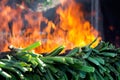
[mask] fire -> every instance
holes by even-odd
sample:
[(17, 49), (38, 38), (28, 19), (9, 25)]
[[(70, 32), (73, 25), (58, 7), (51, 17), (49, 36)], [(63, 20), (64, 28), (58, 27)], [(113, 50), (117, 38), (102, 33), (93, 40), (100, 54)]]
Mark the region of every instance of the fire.
[[(95, 30), (91, 25), (89, 21), (85, 20), (84, 15), (84, 13), (82, 9), (82, 5), (77, 3), (73, 0), (69, 0), (71, 1), (68, 3), (66, 3), (66, 0), (64, 1), (62, 1), (62, 5), (57, 8), (56, 13), (58, 15), (54, 22), (49, 20), (42, 15), (42, 13), (38, 12), (33, 12), (28, 9), (24, 4), (20, 5), (16, 4), (15, 8), (8, 6), (6, 6), (7, 0), (0, 2), (0, 18), (1, 16), (0, 23), (0, 38), (1, 44), (0, 42), (1, 48), (0, 46), (0, 51), (7, 51), (9, 45), (13, 45), (16, 47), (21, 47), (23, 48), (27, 46), (36, 41), (40, 40), (42, 43), (42, 44), (38, 49), (37, 47), (36, 52), (41, 52), (39, 53), (51, 51), (52, 50), (58, 46), (61, 45), (65, 45), (66, 47), (66, 49), (72, 49), (72, 48), (80, 46), (80, 47), (85, 46), (91, 43), (98, 35), (98, 31)], [(42, 29), (41, 25), (44, 21), (45, 25), (46, 24), (48, 25)], [(93, 47), (97, 45), (99, 43), (100, 37), (98, 39), (93, 46)]]

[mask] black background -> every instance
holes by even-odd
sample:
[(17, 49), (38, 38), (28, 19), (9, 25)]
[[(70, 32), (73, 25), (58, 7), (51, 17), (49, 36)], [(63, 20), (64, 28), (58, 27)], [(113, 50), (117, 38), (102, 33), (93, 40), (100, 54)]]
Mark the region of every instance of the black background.
[[(120, 47), (120, 1), (118, 0), (100, 0), (100, 6), (103, 17), (103, 27), (104, 31), (105, 41), (107, 41), (111, 42), (117, 46), (118, 47)], [(111, 31), (110, 26), (112, 26), (112, 30)]]

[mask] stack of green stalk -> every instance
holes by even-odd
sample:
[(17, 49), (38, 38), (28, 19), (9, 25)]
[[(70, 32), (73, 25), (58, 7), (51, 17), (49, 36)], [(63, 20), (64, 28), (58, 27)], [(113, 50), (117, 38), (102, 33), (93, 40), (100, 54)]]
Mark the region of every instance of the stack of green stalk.
[(94, 43), (93, 41), (90, 45), (83, 47), (76, 47), (71, 50), (67, 53), (63, 54), (61, 54), (61, 51), (65, 48), (64, 46), (60, 46), (58, 47), (48, 54), (43, 54), (45, 55), (39, 54), (37, 54), (31, 50), (41, 45), (40, 41), (36, 42), (26, 48), (22, 49), (18, 49), (14, 51), (10, 51), (15, 53), (13, 54), (15, 55), (11, 54), (5, 56), (7, 57), (0, 59), (0, 78), (3, 80), (120, 80), (120, 48), (117, 48), (113, 45), (107, 42), (107, 43), (102, 41), (94, 48), (89, 47)]

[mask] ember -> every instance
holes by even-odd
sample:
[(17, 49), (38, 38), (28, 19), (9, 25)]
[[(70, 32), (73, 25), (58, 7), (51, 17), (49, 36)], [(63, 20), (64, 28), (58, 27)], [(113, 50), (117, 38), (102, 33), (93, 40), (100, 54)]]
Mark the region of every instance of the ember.
[[(17, 4), (16, 3), (14, 8), (10, 6), (6, 5), (9, 0), (1, 1), (0, 2), (0, 18), (1, 16), (0, 23), (0, 37), (1, 44), (0, 42), (1, 48), (0, 46), (0, 51), (6, 51), (8, 50), (8, 46), (12, 44), (13, 45), (17, 47), (21, 47), (23, 48), (27, 46), (36, 41), (40, 40), (42, 43), (42, 44), (38, 49), (37, 47), (36, 52), (48, 52), (52, 50), (56, 47), (60, 45), (65, 45), (67, 50), (78, 46), (85, 46), (89, 44), (99, 35), (97, 31), (91, 26), (90, 22), (85, 19), (84, 17), (84, 13), (82, 10), (82, 4), (76, 3), (75, 0), (70, 0), (70, 2), (66, 4), (66, 0), (64, 1), (62, 0), (62, 5), (59, 6), (56, 12), (58, 16), (57, 17), (55, 20), (56, 20), (56, 22), (50, 21), (46, 18), (43, 16), (41, 12), (34, 12), (27, 8), (24, 3), (20, 5)], [(42, 29), (44, 30), (41, 31), (42, 26), (41, 25), (42, 21), (43, 22), (48, 25)], [(100, 37), (98, 37), (98, 39), (94, 45), (93, 46), (93, 47), (97, 45), (99, 43)]]

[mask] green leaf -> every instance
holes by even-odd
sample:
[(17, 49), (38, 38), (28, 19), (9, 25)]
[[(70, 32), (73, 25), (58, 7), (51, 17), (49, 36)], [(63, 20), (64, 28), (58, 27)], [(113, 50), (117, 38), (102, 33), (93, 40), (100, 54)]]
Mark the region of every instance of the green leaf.
[(82, 58), (84, 58), (84, 59), (89, 57), (92, 52), (92, 50), (90, 50), (90, 51), (84, 54)]
[(36, 42), (23, 49), (22, 48), (22, 52), (27, 51), (29, 51), (35, 48), (36, 48), (41, 45), (41, 42), (39, 41)]
[(75, 65), (76, 64), (70, 66), (76, 70), (80, 70), (86, 72), (94, 72), (96, 70), (94, 69), (96, 68), (85, 65), (81, 65), (77, 64)]
[(6, 78), (11, 78), (11, 75), (4, 71), (0, 68), (0, 75), (1, 75)]
[(95, 72), (97, 76), (97, 80), (104, 80), (103, 76), (96, 70)]
[(106, 76), (110, 77), (109, 78), (109, 80), (114, 80), (114, 79), (109, 73), (105, 72)]
[(66, 47), (64, 46), (59, 46), (59, 47), (53, 50), (53, 51), (46, 55), (47, 56), (58, 56), (56, 55), (60, 54), (60, 52)]
[(96, 65), (100, 65), (98, 61), (92, 57), (88, 57), (87, 60), (95, 64)]
[(100, 53), (100, 54), (107, 57), (114, 57), (118, 55), (116, 53), (108, 52), (104, 52)]
[(94, 57), (94, 59), (98, 61), (99, 63), (104, 65), (105, 64), (105, 60), (101, 57), (96, 57), (98, 56)]
[(79, 52), (79, 47), (75, 47), (77, 48), (72, 49), (70, 52), (65, 55), (66, 56), (75, 56), (75, 54)]

